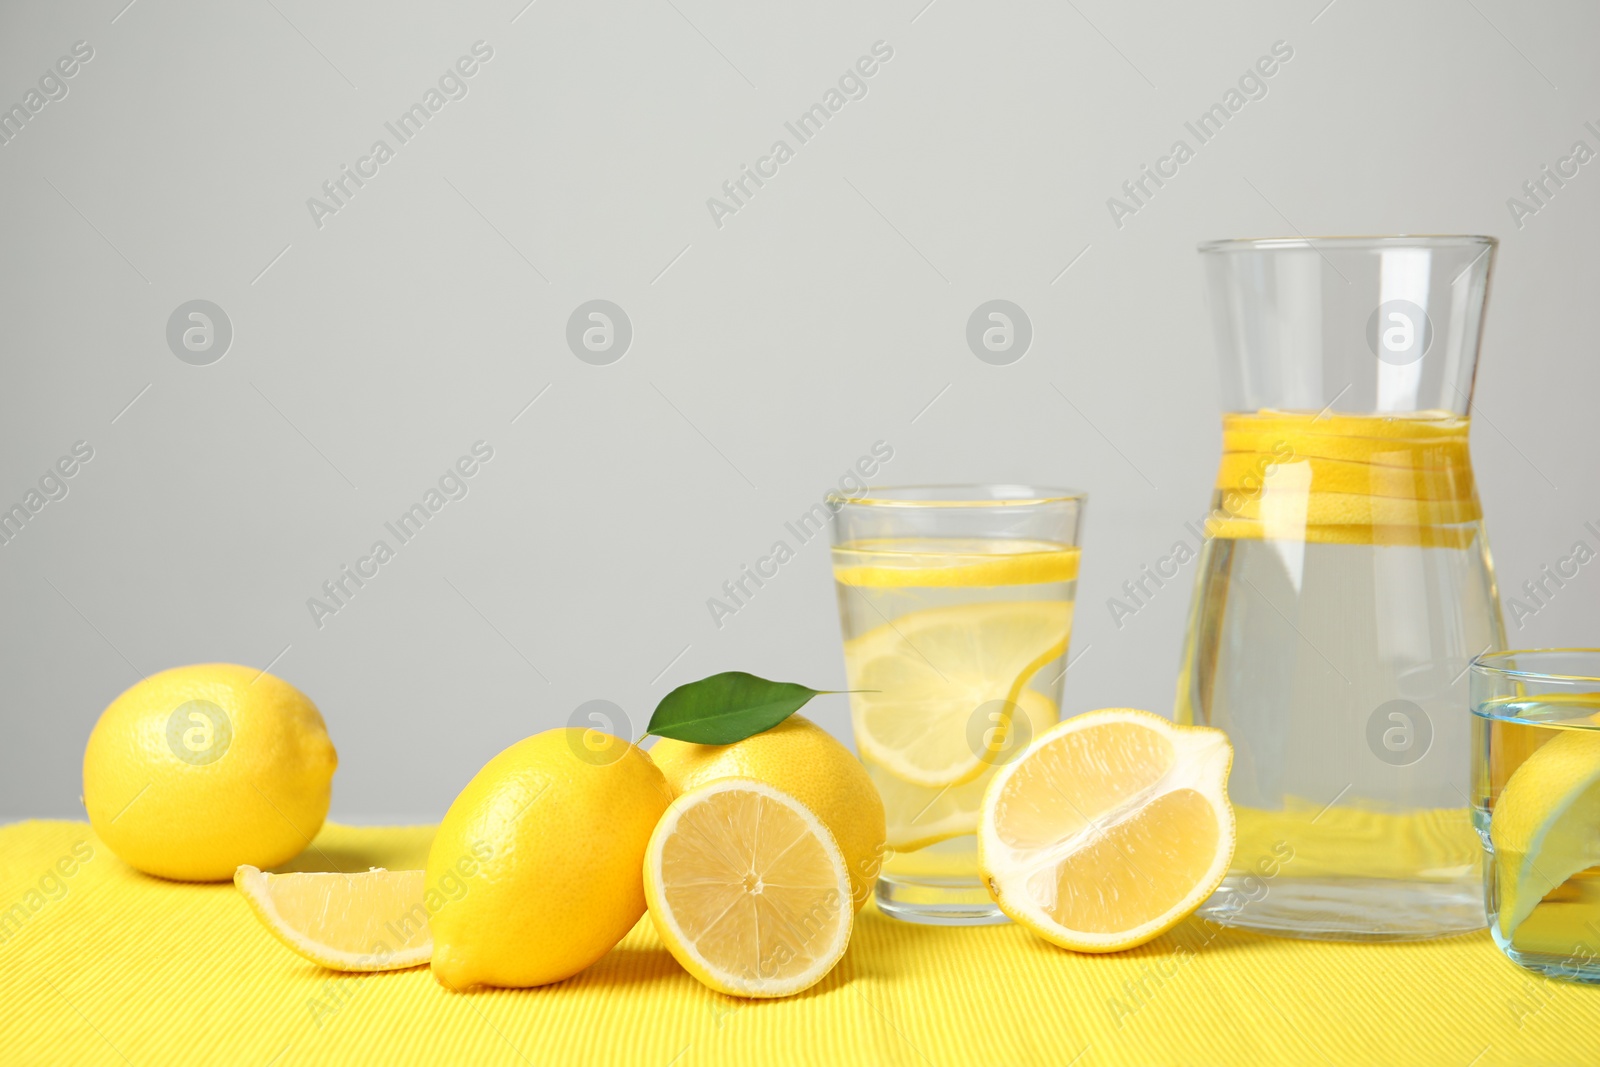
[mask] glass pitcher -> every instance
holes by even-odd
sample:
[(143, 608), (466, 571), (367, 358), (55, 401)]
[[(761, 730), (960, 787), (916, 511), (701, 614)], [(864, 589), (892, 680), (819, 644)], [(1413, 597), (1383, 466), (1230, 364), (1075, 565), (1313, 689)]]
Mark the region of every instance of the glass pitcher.
[(1470, 725), (1466, 669), (1475, 655), (1504, 647), (1503, 623), (1468, 452), (1469, 411), (1495, 239), (1477, 236), (1225, 240), (1200, 245), (1223, 373), (1223, 453), (1201, 553), (1176, 702), (1177, 721), (1221, 727), (1236, 750), (1229, 785), (1240, 833), (1232, 870), (1201, 913), (1215, 921), (1290, 937), (1397, 940), (1441, 936), (1483, 927), (1478, 848), (1468, 811)]

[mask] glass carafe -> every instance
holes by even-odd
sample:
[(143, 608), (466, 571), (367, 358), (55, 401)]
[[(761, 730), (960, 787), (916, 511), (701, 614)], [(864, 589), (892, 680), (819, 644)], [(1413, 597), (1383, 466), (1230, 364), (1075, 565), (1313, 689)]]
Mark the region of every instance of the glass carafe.
[(1201, 246), (1223, 378), (1223, 453), (1201, 553), (1177, 695), (1176, 719), (1224, 728), (1236, 750), (1228, 789), (1238, 818), (1239, 844), (1229, 876), (1201, 913), (1218, 922), (1289, 936), (1386, 940), (1441, 936), (1483, 927), (1478, 848), (1468, 813), (1470, 723), (1466, 668), (1475, 655), (1504, 647), (1503, 623), (1468, 452), (1469, 413), (1495, 240), (1484, 236), (1222, 240)]

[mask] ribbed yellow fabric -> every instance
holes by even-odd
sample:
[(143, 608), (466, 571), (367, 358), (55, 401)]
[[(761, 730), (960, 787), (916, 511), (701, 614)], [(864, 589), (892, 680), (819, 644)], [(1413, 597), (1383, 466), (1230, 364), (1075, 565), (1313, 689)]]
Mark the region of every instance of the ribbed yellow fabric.
[[(540, 989), (450, 994), (424, 970), (339, 976), (296, 958), (259, 926), (232, 885), (182, 885), (149, 878), (124, 867), (80, 822), (29, 822), (0, 830), (0, 1063), (70, 1065), (532, 1064), (814, 1064), (938, 1065), (1267, 1064), (1572, 1065), (1596, 1062), (1600, 990), (1536, 979), (1501, 957), (1485, 934), (1421, 943), (1368, 945), (1300, 942), (1222, 931), (1194, 921), (1135, 951), (1104, 956), (1073, 955), (1012, 926), (960, 929), (905, 925), (865, 909), (844, 960), (821, 985), (787, 1001), (745, 1002), (711, 993), (678, 968), (644, 920), (609, 956), (572, 980)], [(375, 829), (328, 826), (295, 866), (302, 869), (421, 866), (432, 828)]]
[(1329, 543), (1464, 547), (1470, 543), (1481, 515), (1468, 452), (1469, 419), (1444, 412), (1423, 412), (1408, 416), (1342, 415), (1264, 410), (1224, 415), (1224, 449), (1207, 533), (1224, 539), (1264, 539)]

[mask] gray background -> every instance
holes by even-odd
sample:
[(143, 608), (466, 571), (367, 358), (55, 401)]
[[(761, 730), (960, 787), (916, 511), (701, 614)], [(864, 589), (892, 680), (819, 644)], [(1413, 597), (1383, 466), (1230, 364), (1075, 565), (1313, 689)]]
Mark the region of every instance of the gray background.
[[(0, 14), (0, 103), (14, 103), (79, 39), (96, 54), (0, 153), (1, 506), (10, 507), (80, 438), (95, 456), (0, 554), (5, 740), (0, 746), (0, 814), (79, 816), (81, 749), (101, 708), (145, 672), (208, 659), (267, 666), (313, 696), (340, 752), (334, 818), (432, 821), (489, 755), (596, 698), (617, 702), (640, 727), (661, 694), (686, 680), (731, 667), (832, 688), (843, 682), (826, 548), (813, 541), (719, 630), (705, 604), (880, 439), (895, 448), (882, 481), (1017, 480), (1080, 486), (1090, 494), (1068, 713), (1115, 703), (1169, 712), (1193, 566), (1118, 630), (1105, 602), (1206, 509), (1219, 446), (1216, 369), (1194, 244), (1221, 235), (1482, 231), (1504, 238), (1489, 311), (1472, 448), (1505, 595), (1600, 527), (1595, 348), (1600, 162), (1590, 163), (1519, 229), (1506, 200), (1600, 124), (1599, 15), (1592, 5), (1473, 0), (1178, 4), (773, 3), (519, 1), (423, 7), (108, 0), (91, 4), (8, 3)], [(480, 439), (495, 458), (320, 630), (305, 604)], [(1226, 128), (1119, 229), (1105, 203), (1281, 39), (1295, 54)], [(305, 201), (358, 157), (478, 39), (495, 53), (424, 129), (319, 230)], [(830, 123), (719, 229), (705, 201), (759, 155), (879, 39), (895, 53)], [(1600, 644), (1600, 565), (1591, 565), (1511, 636), (1515, 644)], [(967, 349), (966, 318), (988, 299), (1013, 300), (1030, 315), (1035, 338), (1019, 363), (993, 367)], [(564, 342), (569, 314), (596, 297), (624, 307), (635, 333), (624, 359), (604, 367), (579, 361)], [(193, 298), (225, 308), (235, 339), (219, 363), (192, 367), (167, 348), (168, 315)], [(811, 709), (832, 730), (849, 733), (841, 697)]]

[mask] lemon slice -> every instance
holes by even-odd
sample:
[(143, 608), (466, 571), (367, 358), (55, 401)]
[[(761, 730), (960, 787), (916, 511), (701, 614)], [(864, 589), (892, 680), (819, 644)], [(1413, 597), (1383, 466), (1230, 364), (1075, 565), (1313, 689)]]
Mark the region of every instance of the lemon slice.
[(233, 879), (261, 923), (291, 950), (325, 968), (342, 971), (387, 971), (424, 965), (430, 962), (433, 947), (425, 904), (425, 872), (418, 870), (392, 871), (376, 868), (360, 874), (308, 873), (267, 874), (252, 866), (239, 866)]
[(846, 668), (852, 690), (851, 709), (858, 748), (865, 757), (904, 781), (935, 788), (972, 781), (994, 763), (1004, 731), (993, 730), (992, 712), (1014, 706), (1022, 689), (1041, 667), (1066, 653), (1074, 604), (1067, 600), (1022, 600), (958, 605), (908, 613), (845, 643)]
[(848, 945), (854, 918), (849, 876), (842, 854), (827, 828), (809, 809), (782, 791), (752, 779), (728, 778), (685, 793), (668, 808), (651, 837), (643, 868), (649, 916), (670, 953), (695, 977), (713, 990), (740, 997), (780, 997), (800, 992), (821, 980), (839, 960)]
[(1067, 582), (1077, 579), (1081, 551), (1076, 547), (1048, 541), (945, 538), (885, 538), (851, 541), (833, 548), (834, 578), (842, 585), (870, 588), (945, 587), (982, 587)]
[(1178, 725), (1151, 713), (1129, 709), (1105, 709), (1077, 716), (1044, 733), (1019, 759), (1000, 768), (985, 795), (978, 831), (979, 867), (991, 896), (1005, 913), (1055, 945), (1084, 952), (1109, 952), (1139, 946), (1178, 924), (1213, 892), (1227, 871), (1236, 841), (1234, 817), (1225, 792), (1233, 752), (1222, 730)]
[(1532, 753), (1510, 777), (1495, 804), (1490, 827), (1499, 891), (1498, 923), (1501, 934), (1508, 939), (1545, 897), (1574, 875), (1600, 864), (1600, 729), (1565, 730)]
[[(982, 799), (995, 769), (990, 768), (971, 781), (963, 784), (933, 788), (908, 782), (869, 761), (864, 761), (870, 778), (880, 794), (887, 817), (887, 847), (900, 852), (915, 851), (937, 842), (976, 831)], [(1024, 689), (1016, 702), (1026, 728), (1006, 748), (1018, 754), (1031, 740), (1057, 723), (1057, 706), (1049, 697), (1030, 689)]]

